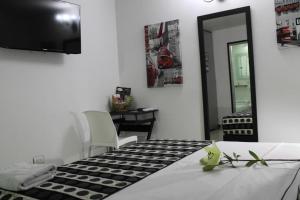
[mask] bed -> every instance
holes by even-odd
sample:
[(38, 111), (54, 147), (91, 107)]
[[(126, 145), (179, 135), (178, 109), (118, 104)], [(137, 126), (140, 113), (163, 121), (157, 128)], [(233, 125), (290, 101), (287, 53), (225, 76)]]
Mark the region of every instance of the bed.
[[(269, 162), (270, 167), (256, 166), (248, 168), (244, 167), (232, 168), (219, 168), (211, 172), (203, 172), (199, 163), (199, 159), (205, 156), (206, 152), (202, 148), (211, 143), (207, 141), (191, 141), (155, 140), (129, 146), (114, 152), (86, 159), (60, 167), (54, 179), (36, 188), (18, 194), (0, 189), (0, 199), (29, 199), (53, 199), (57, 200), (64, 199), (91, 199), (120, 200), (163, 200), (170, 199), (175, 200), (218, 199), (227, 200), (249, 199), (277, 200), (275, 199), (293, 200), (297, 199), (300, 177), (299, 173), (300, 163), (296, 162)], [(274, 158), (279, 159), (296, 159), (300, 157), (300, 144), (256, 143), (228, 142), (217, 142), (218, 147), (223, 151), (229, 154), (236, 151), (245, 159), (250, 158), (247, 150), (252, 150), (266, 159)]]

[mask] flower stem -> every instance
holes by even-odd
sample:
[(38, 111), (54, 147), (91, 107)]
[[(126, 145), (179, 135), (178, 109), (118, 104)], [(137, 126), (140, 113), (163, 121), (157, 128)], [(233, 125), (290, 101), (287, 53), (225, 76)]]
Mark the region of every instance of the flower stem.
[[(300, 159), (262, 159), (265, 161), (287, 161), (296, 162), (300, 162)], [(251, 161), (254, 159), (234, 159), (231, 161), (237, 161), (235, 162), (240, 161)], [(227, 161), (229, 160), (227, 160), (220, 160), (224, 162)]]

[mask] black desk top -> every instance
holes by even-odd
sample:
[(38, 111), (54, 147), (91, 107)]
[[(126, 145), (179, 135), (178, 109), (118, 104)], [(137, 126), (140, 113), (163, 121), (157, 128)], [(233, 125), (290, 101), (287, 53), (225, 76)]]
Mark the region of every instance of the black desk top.
[(136, 110), (120, 111), (114, 111), (110, 112), (110, 115), (134, 115), (143, 114), (156, 112), (159, 110), (157, 109), (150, 109), (152, 110), (148, 109), (150, 110)]

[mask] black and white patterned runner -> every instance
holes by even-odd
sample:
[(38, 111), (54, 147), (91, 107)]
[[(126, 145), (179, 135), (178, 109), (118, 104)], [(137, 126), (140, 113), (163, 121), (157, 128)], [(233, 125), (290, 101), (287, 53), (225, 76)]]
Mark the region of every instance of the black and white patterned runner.
[(250, 112), (238, 112), (238, 113), (231, 114), (233, 115), (223, 117), (222, 122), (222, 126), (224, 134), (225, 135), (253, 135), (254, 133), (253, 129), (254, 129), (252, 113)]
[(0, 200), (33, 200), (37, 199), (46, 200), (70, 200), (103, 199), (116, 192), (121, 190), (158, 171), (210, 144), (210, 141), (194, 141), (172, 140), (151, 140), (131, 145), (122, 148), (116, 151), (85, 159), (59, 167), (55, 177), (42, 185), (20, 193), (14, 193), (0, 189)]

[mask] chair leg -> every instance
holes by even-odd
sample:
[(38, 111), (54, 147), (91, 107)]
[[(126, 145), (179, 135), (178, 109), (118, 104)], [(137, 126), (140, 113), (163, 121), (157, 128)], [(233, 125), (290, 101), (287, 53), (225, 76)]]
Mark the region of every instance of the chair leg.
[(109, 152), (111, 152), (117, 149), (118, 148), (112, 147), (106, 147), (106, 151)]
[(149, 131), (147, 135), (147, 140), (150, 140), (151, 136), (151, 131)]

